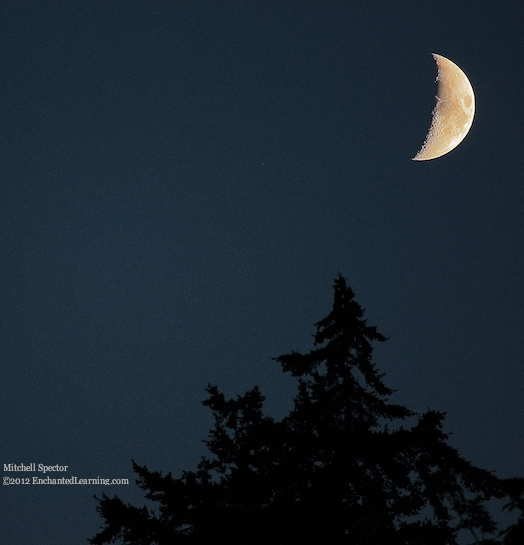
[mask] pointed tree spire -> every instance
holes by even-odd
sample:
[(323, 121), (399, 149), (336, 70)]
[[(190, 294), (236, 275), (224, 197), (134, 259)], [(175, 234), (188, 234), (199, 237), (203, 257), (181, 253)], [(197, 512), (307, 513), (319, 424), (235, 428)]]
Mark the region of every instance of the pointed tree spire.
[(348, 287), (344, 278), (340, 275), (335, 279), (333, 306), (331, 312), (323, 319), (316, 324), (315, 348), (305, 355), (295, 352), (275, 358), (282, 366), (284, 372), (289, 372), (299, 381), (299, 393), (297, 397), (294, 414), (296, 418), (305, 414), (307, 406), (320, 416), (336, 420), (343, 418), (348, 426), (359, 423), (370, 428), (378, 424), (381, 418), (389, 419), (404, 418), (413, 415), (412, 411), (398, 405), (389, 404), (387, 400), (394, 391), (386, 387), (372, 359), (374, 342), (383, 342), (387, 340), (374, 326), (369, 326), (364, 318), (364, 309), (356, 302), (353, 291)]

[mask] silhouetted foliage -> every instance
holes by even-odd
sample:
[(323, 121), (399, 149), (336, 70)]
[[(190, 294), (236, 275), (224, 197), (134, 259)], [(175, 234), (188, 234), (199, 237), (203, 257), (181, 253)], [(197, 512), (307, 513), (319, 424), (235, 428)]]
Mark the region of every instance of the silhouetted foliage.
[(216, 386), (208, 386), (204, 405), (211, 409), (215, 422), (206, 444), (212, 456), (202, 458), (195, 471), (186, 471), (177, 479), (132, 462), (138, 484), (159, 507), (154, 511), (125, 504), (117, 497), (99, 497), (97, 510), (105, 521), (105, 527), (89, 541), (94, 545), (120, 541), (128, 545), (225, 543), (232, 544), (282, 544), (312, 542), (335, 544), (442, 545), (455, 544), (459, 530), (469, 530), (477, 543), (522, 544), (523, 519), (498, 536), (505, 541), (489, 540), (498, 530), (483, 503), (491, 498), (510, 497), (508, 509), (523, 509), (524, 493), (521, 479), (502, 481), (489, 472), (473, 466), (448, 444), (448, 436), (443, 430), (444, 413), (429, 410), (421, 415), (389, 401), (393, 391), (386, 387), (372, 360), (373, 343), (387, 340), (374, 327), (367, 325), (363, 311), (341, 275), (335, 280), (333, 308), (327, 317), (316, 324), (314, 348), (307, 355), (295, 352), (276, 358), (284, 370), (299, 381), (292, 411), (279, 422), (263, 413), (264, 398), (257, 387), (234, 399), (226, 399)]
[(503, 486), (509, 501), (505, 504), (504, 509), (510, 511), (520, 511), (517, 521), (506, 529), (500, 532), (499, 537), (503, 537), (503, 541), (504, 545), (520, 545), (524, 544), (524, 479), (520, 478), (503, 479)]

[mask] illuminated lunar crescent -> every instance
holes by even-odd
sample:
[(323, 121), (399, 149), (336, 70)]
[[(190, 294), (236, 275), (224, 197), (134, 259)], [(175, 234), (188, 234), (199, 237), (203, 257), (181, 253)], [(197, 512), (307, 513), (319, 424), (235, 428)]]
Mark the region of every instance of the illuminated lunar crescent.
[(472, 87), (464, 72), (455, 64), (441, 55), (433, 54), (438, 70), (437, 78), (438, 86), (435, 108), (432, 113), (432, 122), (422, 147), (413, 160), (422, 161), (437, 158), (449, 152), (459, 145), (469, 131), (472, 124), (475, 111), (475, 99)]

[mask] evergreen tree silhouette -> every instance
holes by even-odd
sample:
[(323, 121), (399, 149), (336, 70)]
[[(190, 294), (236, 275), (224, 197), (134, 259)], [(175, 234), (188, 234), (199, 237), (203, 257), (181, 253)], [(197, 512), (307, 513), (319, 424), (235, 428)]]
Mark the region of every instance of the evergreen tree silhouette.
[(373, 343), (386, 341), (374, 326), (369, 326), (344, 277), (335, 278), (333, 307), (328, 316), (316, 324), (313, 350), (305, 354), (295, 352), (275, 358), (285, 372), (294, 376), (299, 384), (292, 411), (279, 422), (263, 413), (264, 398), (257, 386), (235, 399), (226, 399), (216, 386), (207, 386), (208, 398), (203, 402), (214, 414), (214, 426), (205, 442), (212, 456), (202, 458), (195, 471), (186, 471), (177, 479), (132, 462), (138, 483), (148, 499), (159, 504), (156, 511), (125, 504), (118, 496), (97, 498), (97, 510), (106, 524), (89, 542), (96, 545), (120, 541), (130, 545), (169, 544), (284, 544), (304, 542), (367, 545), (456, 545), (458, 532), (467, 528), (478, 543), (514, 543), (522, 533), (522, 521), (498, 536), (506, 541), (485, 540), (497, 530), (483, 503), (493, 497), (510, 496), (509, 508), (522, 508), (522, 480), (501, 481), (488, 471), (473, 466), (448, 444), (448, 436), (443, 430), (444, 413), (429, 410), (421, 415), (388, 400), (394, 392), (385, 385), (372, 359)]

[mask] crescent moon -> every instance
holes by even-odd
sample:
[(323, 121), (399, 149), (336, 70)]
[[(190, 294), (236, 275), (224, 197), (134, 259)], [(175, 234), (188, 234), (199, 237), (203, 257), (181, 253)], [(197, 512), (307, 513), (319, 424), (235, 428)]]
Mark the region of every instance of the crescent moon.
[(475, 110), (475, 98), (472, 86), (465, 74), (458, 66), (448, 59), (440, 55), (433, 53), (438, 71), (436, 81), (438, 85), (435, 108), (432, 113), (432, 122), (425, 140), (420, 150), (412, 160), (417, 161), (423, 161), (437, 158), (446, 154), (459, 145), (466, 136), (470, 129), (473, 121)]

